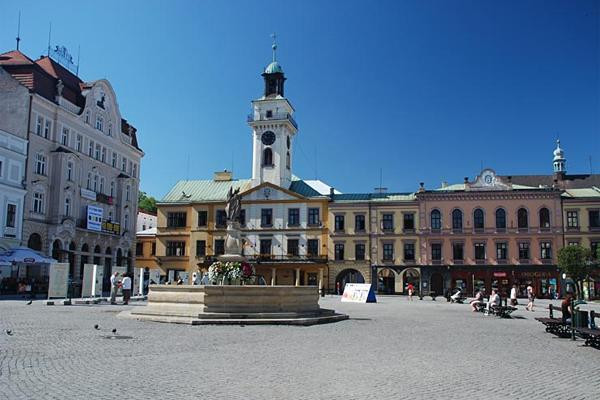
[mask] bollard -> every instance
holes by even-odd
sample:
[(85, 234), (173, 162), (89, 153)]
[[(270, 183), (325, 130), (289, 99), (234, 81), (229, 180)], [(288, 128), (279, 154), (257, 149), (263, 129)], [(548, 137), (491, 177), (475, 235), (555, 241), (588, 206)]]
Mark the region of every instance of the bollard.
[(571, 311), (572, 309), (571, 322), (571, 340), (574, 341), (576, 340), (575, 333), (575, 316), (578, 310), (575, 309), (573, 305), (574, 303), (574, 301), (572, 297), (571, 297), (570, 301)]
[(553, 313), (553, 311), (552, 304), (549, 304), (549, 318), (552, 319), (554, 318)]

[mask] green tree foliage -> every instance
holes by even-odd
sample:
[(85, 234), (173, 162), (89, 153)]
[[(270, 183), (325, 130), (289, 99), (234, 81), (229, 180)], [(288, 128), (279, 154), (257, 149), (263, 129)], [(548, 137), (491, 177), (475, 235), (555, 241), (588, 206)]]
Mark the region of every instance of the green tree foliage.
[(558, 265), (559, 269), (575, 282), (577, 291), (578, 298), (581, 299), (583, 295), (583, 281), (589, 277), (594, 267), (592, 260), (592, 255), (590, 249), (585, 248), (578, 245), (571, 245), (560, 249), (558, 253)]
[(138, 203), (138, 210), (143, 211), (151, 213), (156, 213), (157, 209), (156, 204), (156, 200), (153, 196), (148, 196), (145, 192), (141, 191), (139, 192)]

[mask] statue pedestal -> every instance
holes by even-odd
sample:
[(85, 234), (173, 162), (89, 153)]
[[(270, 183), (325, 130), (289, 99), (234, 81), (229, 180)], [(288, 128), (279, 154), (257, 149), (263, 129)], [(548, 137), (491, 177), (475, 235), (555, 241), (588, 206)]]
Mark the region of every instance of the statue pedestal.
[(246, 261), (245, 257), (241, 256), (242, 255), (230, 254), (227, 254), (216, 257), (223, 263), (230, 262), (242, 262)]

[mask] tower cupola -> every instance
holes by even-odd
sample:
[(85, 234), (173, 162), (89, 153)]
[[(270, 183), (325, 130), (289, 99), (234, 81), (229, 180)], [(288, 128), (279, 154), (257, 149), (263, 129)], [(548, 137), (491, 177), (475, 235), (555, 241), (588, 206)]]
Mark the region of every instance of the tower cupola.
[(560, 145), (560, 140), (557, 140), (557, 146), (553, 153), (554, 157), (553, 158), (553, 167), (554, 173), (558, 175), (562, 175), (566, 174), (566, 159), (564, 156), (564, 152)]
[(283, 69), (276, 59), (277, 44), (273, 41), (272, 48), (273, 54), (272, 58), (272, 62), (266, 67), (262, 75), (264, 79), (265, 84), (264, 95), (265, 97), (274, 96), (278, 96), (284, 97), (284, 83), (286, 79), (284, 75)]

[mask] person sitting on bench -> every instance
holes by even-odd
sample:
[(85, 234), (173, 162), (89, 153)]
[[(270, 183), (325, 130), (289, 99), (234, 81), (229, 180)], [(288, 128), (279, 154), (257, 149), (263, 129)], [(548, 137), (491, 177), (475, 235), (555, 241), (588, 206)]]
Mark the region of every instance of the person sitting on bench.
[(470, 304), (472, 308), (473, 313), (474, 312), (478, 311), (477, 306), (483, 304), (483, 294), (481, 290), (479, 290), (476, 294), (474, 300), (471, 301)]
[(501, 305), (501, 299), (498, 293), (497, 294), (497, 289), (493, 288), (491, 292), (491, 293), (487, 307), (488, 311), (491, 311), (493, 307), (496, 307)]
[(566, 296), (561, 303), (562, 321), (563, 323), (567, 324), (571, 324), (572, 312), (571, 302), (572, 300), (572, 294), (568, 292)]

